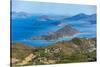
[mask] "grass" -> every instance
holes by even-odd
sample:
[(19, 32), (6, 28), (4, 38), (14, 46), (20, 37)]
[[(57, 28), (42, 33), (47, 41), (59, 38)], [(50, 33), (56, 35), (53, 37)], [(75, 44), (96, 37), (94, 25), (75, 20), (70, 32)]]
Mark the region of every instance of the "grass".
[[(22, 60), (26, 57), (31, 53), (35, 54), (36, 56), (36, 58), (29, 62), (27, 65), (37, 65), (46, 64), (42, 62), (41, 61), (41, 60), (45, 62), (47, 62), (49, 60), (55, 60), (56, 62), (56, 64), (66, 63), (70, 63), (83, 62), (89, 62), (96, 61), (96, 50), (95, 50), (91, 52), (90, 52), (86, 49), (89, 49), (87, 45), (91, 45), (89, 44), (88, 43), (89, 40), (82, 39), (76, 38), (71, 41), (67, 42), (60, 42), (53, 45), (52, 46), (42, 47), (35, 49), (35, 50), (32, 48), (19, 43), (15, 44), (12, 48), (12, 57), (17, 58)], [(84, 45), (85, 43), (85, 47), (83, 46), (82, 45)], [(54, 51), (59, 50), (56, 52)], [(81, 45), (81, 48), (80, 46)], [(84, 49), (81, 49), (82, 48)], [(46, 51), (47, 50), (49, 51)]]

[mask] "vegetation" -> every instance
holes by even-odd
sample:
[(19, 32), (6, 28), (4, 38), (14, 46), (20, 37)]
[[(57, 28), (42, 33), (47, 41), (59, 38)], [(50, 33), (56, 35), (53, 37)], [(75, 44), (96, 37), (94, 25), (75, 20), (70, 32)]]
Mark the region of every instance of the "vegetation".
[[(96, 48), (96, 41), (95, 39), (86, 39), (76, 38), (71, 41), (65, 42), (66, 41), (62, 42), (59, 42), (51, 46), (36, 48), (35, 46), (34, 48), (26, 46), (22, 44), (17, 43), (11, 46), (14, 46), (10, 49), (12, 49), (12, 58), (16, 58), (21, 60), (22, 61), (30, 54), (33, 54), (35, 56), (37, 57), (31, 58), (30, 56), (30, 59), (33, 59), (31, 61), (27, 62), (28, 63), (24, 65), (33, 65), (48, 64), (55, 64), (66, 63), (70, 63), (83, 62), (87, 62), (96, 61), (96, 49), (94, 51), (94, 48)], [(17, 65), (17, 64), (18, 63), (14, 64)], [(17, 62), (20, 63), (21, 63), (21, 62)], [(92, 47), (91, 45), (92, 43)]]
[(31, 53), (32, 53), (33, 49), (31, 47), (23, 45), (24, 44), (19, 43), (15, 43), (10, 47), (12, 47), (12, 51), (11, 49), (12, 55), (11, 54), (12, 58), (21, 59), (22, 60)]

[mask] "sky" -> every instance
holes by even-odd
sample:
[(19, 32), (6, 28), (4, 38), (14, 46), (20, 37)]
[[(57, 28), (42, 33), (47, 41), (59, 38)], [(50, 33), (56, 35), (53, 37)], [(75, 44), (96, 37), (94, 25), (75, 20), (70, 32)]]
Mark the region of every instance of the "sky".
[(55, 15), (53, 14), (58, 15), (75, 15), (80, 13), (84, 13), (90, 15), (96, 13), (96, 6), (94, 5), (85, 5), (73, 4), (69, 4), (55, 3), (50, 3), (40, 2), (28, 1), (12, 0), (12, 11), (19, 12), (23, 12), (35, 14), (50, 14)]

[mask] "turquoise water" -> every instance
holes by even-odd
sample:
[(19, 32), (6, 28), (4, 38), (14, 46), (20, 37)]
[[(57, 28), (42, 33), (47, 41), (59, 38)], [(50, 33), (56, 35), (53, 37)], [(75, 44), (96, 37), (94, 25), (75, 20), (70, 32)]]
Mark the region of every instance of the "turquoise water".
[[(65, 21), (62, 19), (58, 19), (55, 17), (57, 20), (52, 19), (48, 19), (42, 18), (42, 19), (38, 16), (30, 16), (32, 17), (24, 18), (16, 18), (12, 19), (11, 28), (12, 26), (11, 31), (12, 29), (11, 34), (12, 34), (11, 36), (12, 42), (19, 42), (23, 43), (27, 45), (34, 46), (45, 46), (53, 44), (59, 41), (63, 41), (64, 40), (68, 41), (76, 37), (81, 38), (92, 38), (96, 37), (96, 22), (92, 24), (91, 22), (84, 20), (73, 21), (71, 20), (66, 21), (65, 19)], [(75, 34), (74, 36), (66, 37), (61, 37), (57, 40), (50, 41), (42, 40), (30, 40), (31, 37), (35, 36), (48, 35), (48, 32), (52, 32), (56, 31), (61, 28), (62, 28), (61, 24), (66, 24), (71, 26), (79, 31), (80, 33)]]

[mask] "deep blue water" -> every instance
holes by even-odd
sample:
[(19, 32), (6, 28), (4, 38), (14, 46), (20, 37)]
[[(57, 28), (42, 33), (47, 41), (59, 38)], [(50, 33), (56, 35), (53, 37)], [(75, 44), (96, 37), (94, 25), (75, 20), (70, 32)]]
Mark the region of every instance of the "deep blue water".
[[(92, 23), (89, 21), (79, 19), (81, 20), (73, 20), (75, 21), (69, 20), (68, 21), (61, 19), (59, 19), (55, 17), (55, 19), (51, 19), (39, 18), (39, 16), (30, 16), (32, 17), (20, 18), (16, 18), (12, 19), (12, 24), (11, 22), (12, 29), (11, 34), (12, 34), (11, 38), (12, 36), (12, 42), (19, 42), (23, 43), (27, 45), (36, 46), (45, 46), (53, 44), (59, 41), (66, 40), (71, 40), (71, 39), (76, 37), (83, 38), (92, 38), (96, 37), (96, 22), (94, 23)], [(63, 37), (58, 39), (58, 40), (51, 41), (41, 40), (30, 40), (31, 37), (35, 36), (48, 35), (47, 31), (48, 32), (50, 32), (55, 31), (61, 28), (62, 28), (62, 24), (67, 24), (78, 30), (79, 30), (80, 33), (73, 35), (75, 36), (67, 37), (63, 38)]]

